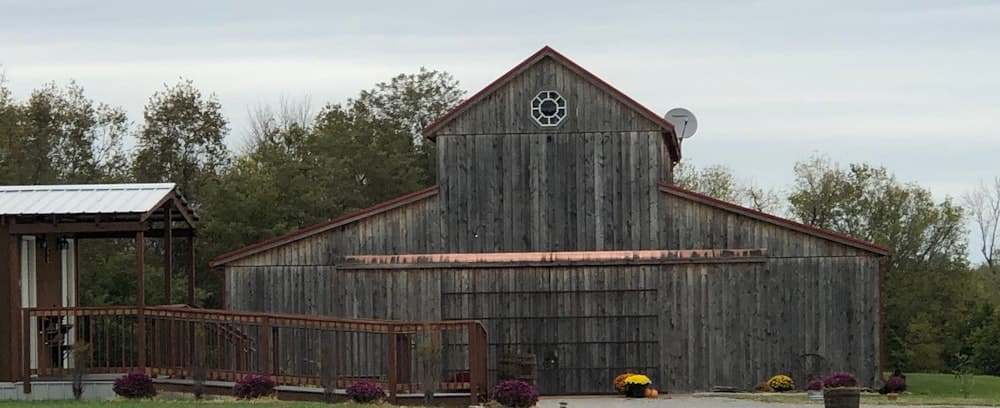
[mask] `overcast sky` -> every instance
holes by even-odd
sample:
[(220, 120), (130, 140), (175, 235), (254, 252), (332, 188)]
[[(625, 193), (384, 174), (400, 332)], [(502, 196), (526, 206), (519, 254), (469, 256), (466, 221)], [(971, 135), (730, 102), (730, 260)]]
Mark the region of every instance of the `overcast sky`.
[(147, 97), (165, 83), (188, 77), (203, 91), (217, 93), (233, 126), (230, 144), (236, 147), (246, 131), (248, 108), (308, 96), (316, 109), (328, 102), (338, 102), (398, 73), (415, 72), (420, 66), (451, 72), (471, 94), (544, 45), (550, 45), (658, 113), (680, 105), (695, 112), (699, 120), (698, 134), (684, 144), (684, 159), (699, 165), (728, 164), (742, 177), (765, 186), (782, 187), (791, 183), (793, 164), (818, 151), (841, 163), (867, 162), (888, 167), (903, 180), (916, 182), (932, 190), (938, 198), (958, 197), (977, 181), (1000, 175), (1000, 1), (901, 1), (815, 2), (798, 0), (711, 2), (636, 2), (626, 5), (581, 1), (493, 2), (459, 1), (341, 2), (251, 1), (93, 2), (0, 0), (0, 62), (16, 97), (23, 98), (45, 82), (77, 80), (93, 99), (124, 107), (137, 122)]

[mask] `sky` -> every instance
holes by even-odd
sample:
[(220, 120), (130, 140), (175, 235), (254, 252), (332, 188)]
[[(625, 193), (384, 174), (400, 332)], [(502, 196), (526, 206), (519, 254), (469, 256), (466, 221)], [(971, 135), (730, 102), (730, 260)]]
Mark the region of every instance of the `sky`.
[[(325, 103), (341, 102), (380, 81), (424, 67), (450, 72), (470, 95), (543, 46), (548, 44), (654, 111), (664, 113), (672, 107), (687, 107), (698, 116), (699, 132), (683, 144), (684, 160), (696, 165), (725, 164), (745, 181), (780, 189), (793, 182), (793, 164), (819, 153), (839, 163), (865, 162), (887, 167), (902, 180), (929, 188), (938, 199), (958, 198), (978, 182), (1000, 174), (1000, 1), (932, 1), (910, 0), (817, 2), (800, 0), (595, 2), (587, 1), (354, 1), (145, 1), (0, 1), (0, 67), (18, 99), (47, 82), (76, 80), (93, 99), (125, 108), (134, 122), (141, 120), (142, 106), (153, 92), (184, 77), (220, 99), (233, 128), (228, 143), (238, 150), (248, 129), (248, 111), (257, 107), (307, 99), (317, 112)], [(973, 260), (978, 241), (972, 239), (969, 255)]]

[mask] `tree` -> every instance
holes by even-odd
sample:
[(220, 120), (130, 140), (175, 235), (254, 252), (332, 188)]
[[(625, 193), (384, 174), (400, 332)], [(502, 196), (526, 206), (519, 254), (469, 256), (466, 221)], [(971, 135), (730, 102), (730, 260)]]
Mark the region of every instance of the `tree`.
[(346, 107), (349, 111), (370, 116), (368, 120), (388, 126), (410, 137), (417, 155), (418, 167), (412, 169), (421, 171), (421, 184), (428, 185), (433, 184), (436, 167), (434, 145), (430, 143), (423, 143), (422, 129), (460, 103), (466, 92), (460, 88), (458, 81), (446, 72), (426, 69), (422, 66), (416, 74), (400, 74), (388, 81), (376, 84), (373, 89), (362, 91), (358, 98), (350, 101)]
[(974, 279), (966, 263), (966, 246), (962, 210), (948, 199), (935, 201), (929, 191), (916, 185), (901, 183), (884, 168), (859, 163), (843, 168), (822, 157), (816, 157), (795, 166), (796, 179), (789, 199), (793, 216), (805, 223), (832, 230), (883, 245), (894, 251), (884, 277), (886, 347), (890, 365), (895, 367), (940, 368), (955, 364), (954, 356), (964, 349), (972, 333), (969, 317), (982, 301), (968, 295)]
[(692, 164), (682, 162), (674, 168), (675, 183), (681, 187), (707, 195), (720, 200), (742, 205), (760, 211), (770, 213), (778, 212), (781, 208), (781, 200), (775, 191), (762, 188), (751, 182), (741, 182), (730, 167), (723, 165), (715, 165), (699, 168)]
[(1000, 266), (997, 261), (1000, 256), (1000, 249), (996, 246), (1000, 238), (1000, 177), (995, 177), (991, 185), (982, 182), (963, 197), (963, 201), (975, 228), (977, 234), (982, 243), (980, 250), (988, 267), (992, 270), (997, 270)]
[(230, 163), (230, 155), (223, 141), (229, 130), (227, 120), (223, 117), (221, 105), (214, 94), (206, 97), (188, 80), (183, 80), (172, 86), (165, 85), (164, 89), (153, 94), (144, 109), (144, 124), (138, 135), (138, 147), (133, 164), (134, 174), (138, 180), (149, 182), (161, 182), (172, 181), (178, 183), (181, 192), (197, 206), (206, 185)]
[(25, 103), (15, 103), (0, 78), (0, 126), (5, 137), (4, 146), (0, 148), (0, 166), (4, 171), (0, 181), (19, 184), (74, 183), (99, 182), (121, 179), (126, 162), (122, 141), (129, 131), (129, 123), (123, 109), (97, 103), (85, 96), (83, 88), (73, 82), (63, 89), (52, 83), (34, 91)]

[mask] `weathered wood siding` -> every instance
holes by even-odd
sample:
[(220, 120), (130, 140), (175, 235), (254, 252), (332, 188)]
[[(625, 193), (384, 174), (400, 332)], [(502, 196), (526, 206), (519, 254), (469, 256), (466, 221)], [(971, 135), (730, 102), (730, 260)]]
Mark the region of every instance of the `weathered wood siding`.
[(663, 245), (663, 249), (719, 248), (766, 248), (771, 257), (800, 256), (875, 256), (872, 253), (825, 239), (793, 230), (779, 225), (758, 220), (729, 211), (666, 193), (663, 193), (660, 217), (663, 227), (658, 241)]
[(568, 116), (555, 128), (544, 128), (544, 132), (605, 132), (634, 131), (659, 131), (661, 126), (650, 121), (580, 75), (550, 57), (546, 57), (517, 76), (485, 98), (469, 108), (436, 132), (436, 136), (449, 135), (474, 135), (536, 133), (541, 129), (530, 117), (530, 101), (541, 91), (556, 91), (567, 100)]
[(656, 190), (660, 160), (657, 154), (661, 136), (653, 131), (567, 133), (536, 132), (520, 134), (465, 136), (438, 136), (440, 204), (439, 218), (444, 224), (441, 230), (446, 252), (475, 252), (650, 249), (662, 247), (658, 244), (660, 193)]
[[(830, 360), (829, 368), (854, 371), (868, 384), (875, 384), (878, 364), (878, 287), (868, 284), (877, 279), (877, 259), (868, 257), (788, 258), (752, 262), (655, 265), (503, 266), (485, 268), (439, 267), (428, 269), (354, 269), (342, 267), (231, 268), (228, 290), (257, 295), (229, 305), (234, 309), (407, 320), (476, 319), (483, 322), (489, 332), (491, 372), (494, 377), (498, 353), (508, 351), (535, 353), (539, 360), (539, 388), (544, 393), (591, 393), (608, 391), (608, 381), (623, 370), (647, 372), (659, 384), (673, 391), (702, 390), (718, 385), (750, 387), (776, 373), (798, 373), (797, 359), (804, 354), (820, 354)], [(350, 349), (378, 368), (382, 359), (367, 352), (380, 349), (382, 343), (358, 344)], [(447, 354), (461, 358), (465, 345), (460, 341), (450, 341)], [(288, 357), (310, 361), (306, 351)], [(461, 368), (461, 362), (448, 361), (445, 368)]]
[(425, 253), (441, 252), (440, 236), (437, 207), (438, 196), (434, 195), (413, 203), (380, 213), (340, 227), (234, 261), (226, 266), (271, 265), (289, 266), (306, 265), (328, 265), (333, 263), (338, 256), (354, 254)]

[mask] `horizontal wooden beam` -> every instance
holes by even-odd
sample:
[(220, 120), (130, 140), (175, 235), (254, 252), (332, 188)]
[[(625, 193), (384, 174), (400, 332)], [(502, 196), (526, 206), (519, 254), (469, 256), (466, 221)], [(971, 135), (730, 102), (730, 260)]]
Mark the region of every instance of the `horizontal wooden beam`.
[(414, 269), (441, 268), (480, 268), (599, 265), (635, 265), (709, 263), (764, 262), (767, 256), (767, 249), (706, 249), (684, 250), (586, 251), (542, 252), (473, 253), (384, 255), (362, 255), (345, 257), (343, 262), (335, 264), (338, 269)]
[(148, 223), (134, 222), (108, 222), (96, 223), (89, 222), (85, 223), (43, 223), (21, 224), (10, 225), (10, 234), (19, 235), (25, 235), (55, 233), (95, 233), (118, 232), (142, 232), (152, 229)]
[[(125, 238), (134, 238), (134, 233), (124, 232), (113, 231), (109, 232), (99, 232), (77, 233), (73, 237), (77, 239), (102, 239)], [(174, 228), (172, 231), (172, 237), (191, 237), (197, 235), (195, 230), (191, 229), (180, 229)], [(162, 238), (166, 235), (164, 229), (148, 229), (144, 234), (146, 238)]]

